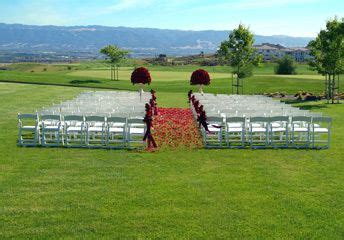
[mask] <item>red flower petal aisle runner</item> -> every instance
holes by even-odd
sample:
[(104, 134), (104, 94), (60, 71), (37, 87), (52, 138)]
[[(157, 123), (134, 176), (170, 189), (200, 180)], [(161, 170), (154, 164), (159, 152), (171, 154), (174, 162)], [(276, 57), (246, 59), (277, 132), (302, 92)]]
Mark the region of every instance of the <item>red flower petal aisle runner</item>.
[(153, 135), (159, 148), (200, 148), (203, 146), (202, 142), (202, 138), (192, 114), (191, 109), (173, 108), (159, 108), (159, 115), (155, 116), (153, 122), (154, 130)]

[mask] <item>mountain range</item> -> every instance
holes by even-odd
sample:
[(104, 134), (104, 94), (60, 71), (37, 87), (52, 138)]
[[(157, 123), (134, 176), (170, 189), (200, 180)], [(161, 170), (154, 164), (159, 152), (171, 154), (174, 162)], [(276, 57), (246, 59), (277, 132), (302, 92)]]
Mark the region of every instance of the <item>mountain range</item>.
[[(164, 54), (178, 56), (197, 54), (203, 51), (205, 53), (214, 53), (222, 41), (228, 38), (229, 31), (217, 31), (213, 30), (197, 31), (174, 30), (147, 28), (139, 28), (119, 27), (93, 26), (40, 26), (16, 24), (8, 24), (0, 23), (0, 51), (10, 51), (30, 53), (45, 52), (63, 53), (74, 52), (86, 52), (98, 55), (100, 48), (109, 44), (115, 44), (122, 48), (130, 49), (134, 57), (145, 56), (154, 56), (158, 54)], [(280, 44), (286, 47), (305, 47), (312, 38), (302, 37), (294, 37), (279, 35), (267, 36), (255, 35), (255, 44), (267, 43)]]

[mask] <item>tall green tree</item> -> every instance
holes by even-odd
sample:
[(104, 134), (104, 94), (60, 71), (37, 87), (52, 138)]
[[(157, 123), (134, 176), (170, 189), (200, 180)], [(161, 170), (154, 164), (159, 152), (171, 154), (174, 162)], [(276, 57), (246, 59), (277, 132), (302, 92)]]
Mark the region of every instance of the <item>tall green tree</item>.
[(229, 39), (222, 42), (218, 51), (218, 55), (226, 60), (232, 68), (232, 73), (237, 76), (236, 79), (236, 84), (233, 85), (234, 88), (236, 85), (236, 93), (239, 94), (239, 92), (240, 80), (244, 78), (252, 75), (252, 70), (254, 65), (258, 65), (261, 60), (262, 59), (260, 55), (257, 55), (255, 49), (253, 48), (254, 38), (253, 34), (250, 32), (249, 28), (247, 28), (241, 23), (236, 30), (235, 28), (229, 35)]
[(330, 99), (334, 104), (336, 89), (338, 92), (338, 81), (336, 85), (336, 79), (338, 80), (339, 75), (344, 73), (344, 17), (340, 20), (335, 18), (326, 23), (326, 30), (321, 30), (316, 39), (312, 41), (308, 44), (311, 54), (314, 58), (310, 62), (310, 66), (317, 70), (321, 74), (325, 76), (326, 85), (325, 86), (325, 91), (328, 102)]
[(122, 49), (115, 45), (109, 45), (105, 47), (101, 49), (100, 48), (100, 53), (104, 54), (105, 55), (109, 58), (108, 60), (110, 64), (111, 81), (112, 80), (119, 80), (118, 71), (119, 73), (119, 65), (122, 60), (129, 54), (129, 51), (125, 50)]

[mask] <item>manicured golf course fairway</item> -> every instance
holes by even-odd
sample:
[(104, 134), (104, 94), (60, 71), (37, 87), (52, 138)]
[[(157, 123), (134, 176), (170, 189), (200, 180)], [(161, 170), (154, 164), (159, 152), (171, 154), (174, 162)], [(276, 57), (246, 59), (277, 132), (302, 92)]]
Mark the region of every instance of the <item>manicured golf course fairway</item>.
[[(123, 68), (119, 82), (106, 79), (107, 71), (91, 69), (34, 71), (18, 70), (0, 71), (0, 136), (0, 239), (7, 239), (90, 239), (148, 239), (152, 238), (175, 239), (344, 239), (344, 104), (330, 105), (323, 101), (299, 103), (295, 105), (333, 118), (331, 146), (329, 150), (309, 150), (281, 149), (277, 150), (225, 149), (216, 150), (196, 149), (167, 149), (154, 152), (118, 150), (50, 148), (23, 148), (17, 146), (17, 113), (32, 113), (44, 106), (76, 97), (80, 92), (104, 89), (137, 90), (137, 86), (132, 86), (128, 78), (130, 71)], [(248, 94), (280, 91), (292, 94), (300, 90), (322, 93), (323, 78), (307, 71), (304, 76), (276, 76), (262, 68), (261, 73), (246, 80), (244, 92)], [(162, 107), (188, 107), (186, 93), (190, 88), (188, 80), (191, 67), (187, 66), (182, 72), (179, 68), (174, 72), (156, 69), (156, 74), (152, 69), (153, 83), (145, 89), (154, 88), (157, 92), (158, 104)], [(229, 93), (229, 74), (215, 68), (215, 72), (211, 85), (205, 88), (206, 92)]]

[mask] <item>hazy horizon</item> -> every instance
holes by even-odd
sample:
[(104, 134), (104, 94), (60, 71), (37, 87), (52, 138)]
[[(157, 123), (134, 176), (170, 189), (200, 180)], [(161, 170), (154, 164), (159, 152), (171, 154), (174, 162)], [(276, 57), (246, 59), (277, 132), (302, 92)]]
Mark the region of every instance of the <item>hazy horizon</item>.
[(315, 37), (320, 30), (324, 28), (327, 20), (336, 16), (344, 17), (344, 2), (340, 0), (323, 1), (319, 0), (282, 0), (278, 1), (270, 0), (255, 1), (251, 0), (237, 0), (233, 1), (217, 0), (103, 0), (92, 1), (88, 0), (38, 0), (34, 1), (24, 0), (0, 1), (1, 16), (0, 22), (8, 24), (71, 26), (79, 26), (96, 25), (113, 27), (117, 26), (196, 31), (211, 30), (230, 31), (241, 23), (249, 27), (254, 34), (266, 36), (283, 35), (298, 37)]

